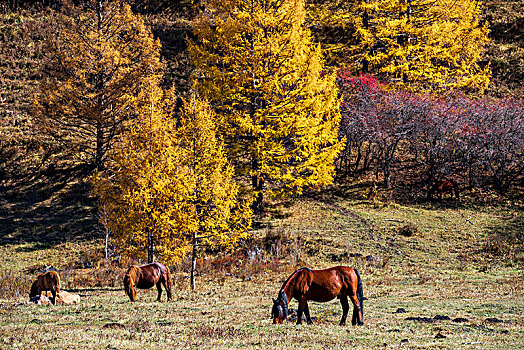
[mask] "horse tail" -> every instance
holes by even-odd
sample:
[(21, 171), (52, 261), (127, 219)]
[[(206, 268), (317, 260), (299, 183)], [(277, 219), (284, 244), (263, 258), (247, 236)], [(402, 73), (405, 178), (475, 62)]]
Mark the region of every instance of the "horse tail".
[(166, 286), (165, 284), (166, 291), (168, 295), (168, 301), (172, 300), (172, 278), (169, 267), (166, 266)]
[(358, 280), (356, 295), (357, 293), (357, 298), (359, 302), (359, 305), (361, 312), (363, 318), (363, 287), (361, 278), (357, 269), (354, 269), (355, 273), (357, 277), (357, 282)]
[(57, 272), (54, 272), (53, 274), (56, 280), (56, 293), (59, 293), (61, 289), (61, 285), (60, 276)]
[(166, 285), (167, 283), (170, 287), (172, 283), (172, 277), (170, 271), (170, 270), (166, 265), (166, 279), (167, 277)]

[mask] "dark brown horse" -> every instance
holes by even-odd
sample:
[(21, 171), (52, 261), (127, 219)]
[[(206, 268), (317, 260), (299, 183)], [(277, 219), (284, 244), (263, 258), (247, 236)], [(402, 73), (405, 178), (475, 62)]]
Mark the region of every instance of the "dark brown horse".
[(162, 290), (161, 285), (166, 289), (168, 302), (172, 300), (171, 285), (171, 275), (169, 270), (164, 264), (159, 263), (146, 264), (148, 265), (136, 266), (134, 265), (130, 267), (125, 275), (123, 280), (125, 293), (128, 295), (131, 301), (135, 301), (137, 297), (137, 293), (136, 288), (143, 289), (149, 289), (156, 285), (158, 292), (158, 296), (157, 301), (161, 301)]
[(280, 324), (287, 318), (289, 301), (294, 298), (299, 302), (297, 320), (297, 324), (301, 324), (303, 311), (305, 314), (308, 325), (312, 323), (307, 302), (308, 300), (319, 302), (327, 302), (337, 297), (339, 298), (342, 306), (343, 314), (339, 325), (345, 325), (347, 316), (349, 309), (348, 296), (354, 305), (352, 320), (352, 325), (363, 325), (363, 290), (361, 278), (357, 270), (344, 266), (337, 266), (322, 270), (313, 270), (304, 267), (297, 270), (286, 280), (279, 292), (277, 300), (273, 300), (272, 316), (274, 324)]
[(453, 191), (457, 199), (459, 198), (459, 190), (457, 182), (454, 180), (438, 180), (440, 181), (436, 181), (430, 189), (428, 193), (428, 199), (433, 199), (433, 195), (436, 194), (439, 196), (439, 199), (442, 199), (442, 195), (445, 193), (450, 193), (452, 197), (453, 195)]
[(52, 297), (52, 303), (56, 305), (56, 298), (58, 293), (60, 293), (60, 279), (59, 274), (55, 271), (47, 271), (49, 272), (42, 273), (37, 276), (37, 280), (32, 284), (31, 289), (29, 295), (30, 299), (36, 296), (40, 296), (43, 291), (51, 291)]

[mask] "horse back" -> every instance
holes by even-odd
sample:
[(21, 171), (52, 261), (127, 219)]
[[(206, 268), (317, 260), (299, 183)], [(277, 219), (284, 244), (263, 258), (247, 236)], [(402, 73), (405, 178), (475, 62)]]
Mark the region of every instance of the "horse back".
[(337, 266), (323, 270), (316, 270), (315, 273), (316, 281), (320, 284), (334, 293), (336, 292), (335, 296), (346, 295), (354, 295), (356, 291), (358, 283), (358, 277), (356, 274), (354, 269), (346, 266)]
[(313, 270), (305, 271), (301, 273), (304, 277), (303, 280), (308, 283), (303, 283), (304, 287), (300, 290), (302, 295), (306, 295), (307, 299), (319, 302), (325, 302), (333, 299), (341, 294), (345, 294), (346, 284), (347, 277), (343, 277), (350, 271), (346, 271), (347, 267), (335, 267), (333, 268), (318, 270)]
[(139, 266), (134, 266), (137, 270), (136, 274), (137, 276), (135, 283), (138, 288), (143, 289), (148, 289), (152, 287), (156, 284), (161, 280), (162, 276), (165, 276), (166, 272), (165, 273), (166, 268), (163, 264), (157, 263), (153, 263), (145, 265)]

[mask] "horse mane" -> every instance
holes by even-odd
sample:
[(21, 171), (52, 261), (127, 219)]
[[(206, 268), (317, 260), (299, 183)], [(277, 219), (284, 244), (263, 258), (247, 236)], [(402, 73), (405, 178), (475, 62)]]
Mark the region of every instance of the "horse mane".
[(136, 289), (136, 284), (138, 280), (138, 272), (140, 271), (140, 267), (133, 265), (127, 270), (127, 271), (123, 278), (124, 290), (125, 292), (130, 298), (132, 301), (132, 295)]
[(283, 292), (285, 288), (293, 277), (298, 273), (305, 270), (312, 273), (312, 271), (310, 268), (306, 267), (301, 267), (293, 272), (287, 279), (283, 284), (280, 290), (279, 295)]
[(132, 265), (128, 270), (125, 275), (124, 278), (124, 280), (126, 276), (129, 276), (129, 279), (134, 283), (132, 284), (136, 284), (136, 280), (137, 281), (139, 276), (138, 275), (140, 271), (140, 267), (135, 265)]

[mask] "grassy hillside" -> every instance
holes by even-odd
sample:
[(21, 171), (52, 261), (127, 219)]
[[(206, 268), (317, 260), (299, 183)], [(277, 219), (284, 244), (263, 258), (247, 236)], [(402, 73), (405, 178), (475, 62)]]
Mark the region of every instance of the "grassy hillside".
[[(22, 348), (66, 348), (81, 343), (87, 348), (157, 348), (161, 346), (200, 348), (310, 348), (352, 346), (370, 348), (380, 346), (419, 348), (516, 348), (524, 346), (524, 278), (522, 272), (523, 251), (506, 245), (513, 237), (522, 240), (523, 216), (519, 203), (498, 208), (477, 208), (450, 200), (413, 206), (362, 200), (357, 187), (347, 187), (344, 191), (317, 193), (270, 207), (267, 215), (259, 220), (253, 237), (242, 249), (231, 255), (210, 255), (199, 261), (196, 293), (190, 292), (186, 264), (174, 268), (175, 302), (161, 304), (154, 302), (156, 291), (139, 291), (139, 302), (130, 304), (120, 285), (123, 269), (114, 264), (111, 269), (83, 268), (103, 259), (101, 239), (97, 239), (45, 245), (45, 236), (35, 237), (35, 241), (4, 244), (1, 249), (0, 276), (0, 342)], [(294, 326), (291, 321), (282, 326), (273, 326), (269, 318), (271, 302), (283, 282), (296, 267), (305, 266), (320, 268), (338, 264), (357, 267), (363, 277), (365, 298), (365, 325), (361, 327), (340, 327), (341, 308), (337, 300), (324, 304), (310, 303), (315, 325)], [(36, 306), (25, 303), (30, 282), (41, 265), (52, 265), (60, 269), (65, 289), (82, 295), (82, 304), (73, 306)], [(294, 300), (290, 307), (297, 309)]]

